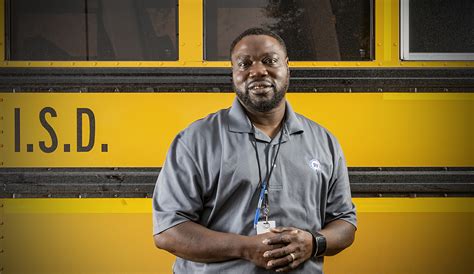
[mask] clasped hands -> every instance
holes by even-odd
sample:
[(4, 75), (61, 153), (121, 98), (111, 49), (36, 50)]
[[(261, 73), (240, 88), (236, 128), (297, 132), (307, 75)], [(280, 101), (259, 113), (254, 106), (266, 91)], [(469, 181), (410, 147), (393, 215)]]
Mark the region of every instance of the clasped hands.
[(258, 265), (267, 269), (272, 269), (277, 271), (275, 272), (286, 272), (295, 269), (311, 257), (313, 241), (311, 233), (294, 227), (279, 227), (270, 229), (270, 232), (255, 236), (261, 240), (260, 246), (256, 250), (257, 252), (253, 254), (252, 261)]

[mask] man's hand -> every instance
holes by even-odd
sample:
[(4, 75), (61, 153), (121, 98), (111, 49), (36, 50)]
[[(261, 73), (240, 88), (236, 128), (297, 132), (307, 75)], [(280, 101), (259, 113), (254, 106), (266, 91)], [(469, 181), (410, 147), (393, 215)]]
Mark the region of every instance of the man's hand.
[[(311, 233), (306, 231), (291, 227), (279, 227), (277, 228), (272, 228), (270, 231), (277, 234), (275, 236), (267, 237), (263, 242), (272, 248), (264, 253), (263, 252), (263, 257), (268, 260), (266, 268), (276, 269), (277, 272), (283, 272), (290, 271), (296, 268), (311, 257), (313, 241)], [(283, 245), (282, 247), (274, 249), (274, 245)]]
[(244, 256), (245, 259), (249, 261), (262, 268), (270, 269), (272, 268), (267, 265), (270, 258), (266, 258), (262, 255), (266, 252), (284, 247), (284, 244), (275, 244), (275, 245), (264, 242), (267, 239), (278, 237), (278, 233), (269, 232), (258, 235), (249, 236), (247, 242), (247, 247)]

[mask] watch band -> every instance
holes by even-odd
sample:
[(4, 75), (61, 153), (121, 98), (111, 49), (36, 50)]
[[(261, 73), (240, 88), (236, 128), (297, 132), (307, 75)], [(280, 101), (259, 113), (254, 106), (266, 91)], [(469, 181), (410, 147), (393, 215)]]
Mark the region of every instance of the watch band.
[(316, 242), (316, 251), (314, 255), (316, 257), (324, 256), (325, 253), (326, 255), (326, 250), (327, 246), (326, 239), (323, 234), (316, 232), (315, 238)]
[(319, 257), (324, 255), (326, 251), (327, 247), (327, 242), (325, 236), (317, 232), (313, 232), (315, 233), (311, 233), (313, 237), (313, 244), (312, 257)]

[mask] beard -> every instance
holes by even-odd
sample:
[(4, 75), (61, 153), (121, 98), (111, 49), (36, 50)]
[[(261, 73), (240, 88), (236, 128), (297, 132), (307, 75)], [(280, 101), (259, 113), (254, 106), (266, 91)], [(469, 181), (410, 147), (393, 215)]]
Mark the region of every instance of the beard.
[(287, 80), (281, 88), (277, 90), (276, 86), (272, 86), (273, 91), (270, 98), (256, 98), (257, 96), (252, 94), (249, 90), (247, 86), (245, 86), (245, 90), (238, 89), (233, 82), (233, 87), (236, 94), (242, 104), (246, 107), (254, 111), (265, 113), (270, 111), (277, 107), (281, 102), (285, 96), (287, 89), (289, 84)]

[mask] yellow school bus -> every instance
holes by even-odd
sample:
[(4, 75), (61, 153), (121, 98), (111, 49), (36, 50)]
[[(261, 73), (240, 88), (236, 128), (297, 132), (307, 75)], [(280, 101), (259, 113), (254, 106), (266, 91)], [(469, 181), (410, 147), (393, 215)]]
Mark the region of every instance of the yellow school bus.
[(233, 98), (229, 52), (231, 40), (248, 27), (262, 27), (278, 33), (287, 42), (291, 79), (287, 97), (296, 111), (318, 122), (337, 136), (344, 150), (349, 168), (353, 198), (358, 212), (358, 228), (354, 245), (336, 256), (325, 258), (325, 273), (472, 273), (474, 245), (474, 133), (474, 40), (471, 1), (359, 0), (222, 0), (0, 0), (0, 229), (0, 273), (171, 273), (174, 256), (156, 248), (152, 238), (151, 195), (169, 145), (176, 134), (196, 119), (231, 105)]

